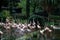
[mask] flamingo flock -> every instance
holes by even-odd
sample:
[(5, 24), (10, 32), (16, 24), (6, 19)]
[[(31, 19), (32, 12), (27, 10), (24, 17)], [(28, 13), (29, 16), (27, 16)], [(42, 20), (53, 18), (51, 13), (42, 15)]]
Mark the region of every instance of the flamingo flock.
[[(13, 30), (12, 35), (18, 37), (19, 37), (25, 34), (25, 33), (29, 33), (35, 31), (36, 25), (35, 27), (35, 22), (31, 23), (33, 24), (29, 23), (30, 24), (25, 23), (23, 24), (19, 22), (15, 23), (16, 22), (11, 21), (8, 19), (7, 18), (5, 23), (1, 22), (0, 23), (0, 27), (4, 29), (3, 31), (1, 30), (0, 29), (0, 34), (4, 34), (4, 31), (8, 33), (8, 34), (11, 33), (12, 28)], [(38, 23), (37, 26), (37, 27), (40, 31), (41, 35), (44, 35), (44, 31), (45, 33), (47, 31), (51, 33), (53, 31), (48, 27), (44, 27), (44, 29), (41, 29), (41, 27)], [(53, 27), (52, 24), (51, 27)]]

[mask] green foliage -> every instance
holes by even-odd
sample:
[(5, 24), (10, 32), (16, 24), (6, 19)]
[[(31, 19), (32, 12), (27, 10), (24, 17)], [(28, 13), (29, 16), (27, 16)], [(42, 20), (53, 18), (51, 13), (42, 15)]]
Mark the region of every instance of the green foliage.
[(51, 19), (60, 20), (60, 16), (50, 15), (50, 17)]
[(23, 15), (26, 15), (26, 0), (21, 0), (22, 12)]
[(41, 0), (30, 0), (30, 8), (32, 9), (31, 12), (38, 12), (42, 9), (41, 4)]
[(22, 7), (22, 4), (21, 3), (17, 3), (17, 7), (20, 8)]
[(42, 22), (44, 25), (44, 23), (46, 20), (44, 17), (36, 15), (31, 15), (29, 19), (29, 21), (33, 21), (34, 20)]
[(6, 10), (4, 10), (0, 13), (0, 17), (6, 17), (4, 18), (8, 17), (12, 17), (10, 15), (10, 12)]
[(44, 21), (45, 21), (44, 18), (44, 17), (36, 15), (31, 15), (29, 19), (30, 20), (36, 19), (36, 20), (40, 19)]

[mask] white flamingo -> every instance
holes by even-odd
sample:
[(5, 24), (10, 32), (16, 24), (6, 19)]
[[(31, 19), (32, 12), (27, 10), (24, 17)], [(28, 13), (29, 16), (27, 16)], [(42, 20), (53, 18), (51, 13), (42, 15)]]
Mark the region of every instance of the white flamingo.
[(0, 30), (0, 34), (3, 34), (2, 30), (1, 32)]
[(41, 32), (39, 33), (44, 34), (44, 33), (47, 29), (50, 33), (51, 32), (53, 31), (47, 27), (42, 30), (39, 31)]

